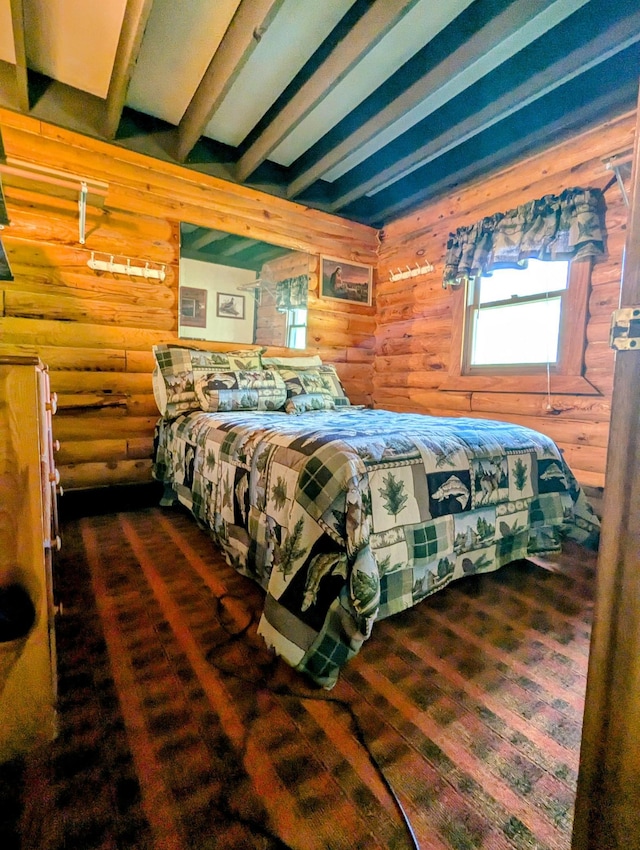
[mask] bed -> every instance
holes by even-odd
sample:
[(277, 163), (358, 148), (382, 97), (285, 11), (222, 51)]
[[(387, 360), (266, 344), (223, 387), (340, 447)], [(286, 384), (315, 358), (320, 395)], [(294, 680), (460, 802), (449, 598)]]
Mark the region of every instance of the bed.
[(179, 500), (211, 534), (231, 565), (263, 586), (266, 595), (258, 630), (268, 645), (287, 662), (327, 689), (335, 684), (342, 666), (357, 653), (377, 621), (413, 606), (457, 578), (496, 569), (528, 555), (559, 551), (566, 538), (595, 549), (600, 524), (555, 443), (538, 432), (503, 422), (466, 418), (443, 418), (346, 406), (305, 410), (293, 416), (280, 410), (216, 411), (188, 410), (163, 417), (157, 425), (154, 476), (165, 485), (164, 505)]

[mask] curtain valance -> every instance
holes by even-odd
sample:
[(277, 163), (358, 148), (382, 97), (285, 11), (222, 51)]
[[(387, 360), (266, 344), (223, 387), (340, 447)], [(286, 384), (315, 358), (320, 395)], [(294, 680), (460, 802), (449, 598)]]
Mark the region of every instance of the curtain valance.
[(444, 287), (459, 285), (472, 276), (489, 273), (492, 269), (526, 267), (526, 259), (555, 260), (582, 260), (604, 254), (604, 227), (602, 223), (603, 196), (599, 189), (571, 188), (558, 195), (547, 195), (540, 199), (531, 201), (505, 213), (497, 213), (468, 226), (460, 228), (449, 236), (443, 282)]
[(302, 308), (306, 308), (308, 301), (308, 292), (309, 276), (305, 274), (295, 277), (289, 278), (276, 282), (276, 308), (278, 312), (285, 312), (291, 309)]

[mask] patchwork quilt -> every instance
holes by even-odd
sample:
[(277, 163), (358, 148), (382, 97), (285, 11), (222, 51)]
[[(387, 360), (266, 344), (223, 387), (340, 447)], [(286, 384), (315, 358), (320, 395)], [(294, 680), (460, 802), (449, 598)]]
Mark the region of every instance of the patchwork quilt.
[(529, 554), (559, 551), (564, 537), (595, 548), (600, 523), (555, 444), (539, 432), (507, 423), (469, 418), (444, 418), (347, 407), (292, 416), (277, 412), (191, 413), (157, 423), (154, 476), (166, 485), (164, 504), (179, 499), (212, 534), (231, 566), (260, 583), (267, 593), (259, 630), (266, 642), (290, 664), (326, 688), (334, 686), (341, 668), (369, 636), (375, 621), (406, 609), (459, 577), (493, 570)]

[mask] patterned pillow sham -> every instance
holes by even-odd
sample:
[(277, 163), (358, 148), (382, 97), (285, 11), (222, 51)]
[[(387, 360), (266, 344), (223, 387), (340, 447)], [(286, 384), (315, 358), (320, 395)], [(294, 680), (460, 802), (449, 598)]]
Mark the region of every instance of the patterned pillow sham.
[(280, 373), (286, 385), (287, 397), (285, 412), (295, 414), (315, 410), (335, 409), (335, 404), (332, 389), (318, 369), (297, 370), (281, 369)]
[(161, 414), (168, 418), (173, 418), (181, 413), (198, 408), (193, 387), (193, 377), (188, 350), (182, 349), (170, 349), (166, 346), (154, 346), (154, 354), (156, 358), (156, 362), (152, 375), (152, 383), (155, 401)]
[(167, 418), (172, 418), (182, 413), (200, 408), (194, 385), (194, 372), (243, 369), (260, 370), (262, 366), (260, 357), (263, 349), (222, 352), (207, 351), (168, 344), (152, 346), (156, 362), (152, 377), (152, 382), (155, 400), (161, 414)]
[(288, 398), (285, 405), (285, 412), (293, 415), (311, 411), (326, 410), (335, 410), (335, 404), (332, 397), (323, 393), (304, 393), (299, 395)]
[(323, 365), (322, 361), (319, 355), (310, 355), (306, 356), (278, 357), (262, 357), (263, 367), (269, 369), (275, 368), (280, 369), (291, 369), (298, 370), (303, 369), (316, 368)]
[(206, 412), (246, 410), (272, 411), (281, 410), (287, 400), (287, 392), (284, 380), (277, 371), (266, 370), (248, 371), (244, 370), (232, 371), (218, 371), (207, 372), (195, 372), (194, 386), (200, 409)]
[(191, 350), (191, 364), (194, 371), (205, 371), (209, 372), (218, 370), (233, 371), (259, 371), (263, 369), (261, 353), (266, 349), (253, 350), (224, 352), (216, 352), (197, 350)]
[[(289, 370), (283, 369), (279, 370), (287, 382), (288, 398), (302, 394), (300, 390), (296, 391), (296, 387), (302, 387), (306, 393), (319, 393), (331, 396), (334, 407), (350, 406), (350, 401), (346, 394), (335, 369), (333, 365), (325, 364), (312, 369), (298, 370)], [(328, 409), (324, 407), (318, 409)]]
[(336, 407), (347, 406), (351, 404), (338, 375), (335, 367), (331, 364), (324, 364), (317, 369), (321, 375), (324, 383), (331, 391), (334, 401)]

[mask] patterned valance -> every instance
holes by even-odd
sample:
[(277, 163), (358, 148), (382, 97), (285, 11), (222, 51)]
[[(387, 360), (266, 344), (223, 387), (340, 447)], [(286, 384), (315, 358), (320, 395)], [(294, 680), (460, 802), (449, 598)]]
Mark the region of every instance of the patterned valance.
[(477, 274), (485, 274), (496, 268), (524, 268), (528, 258), (544, 260), (582, 260), (604, 254), (604, 228), (602, 221), (603, 196), (599, 189), (572, 188), (566, 190), (559, 196), (549, 195), (522, 205), (505, 213), (496, 213), (469, 226), (460, 228), (449, 236), (443, 282), (444, 287), (459, 285)]
[(285, 312), (291, 309), (300, 308), (306, 308), (308, 301), (308, 292), (309, 276), (305, 274), (299, 276), (278, 281), (276, 285), (276, 308), (278, 312)]

